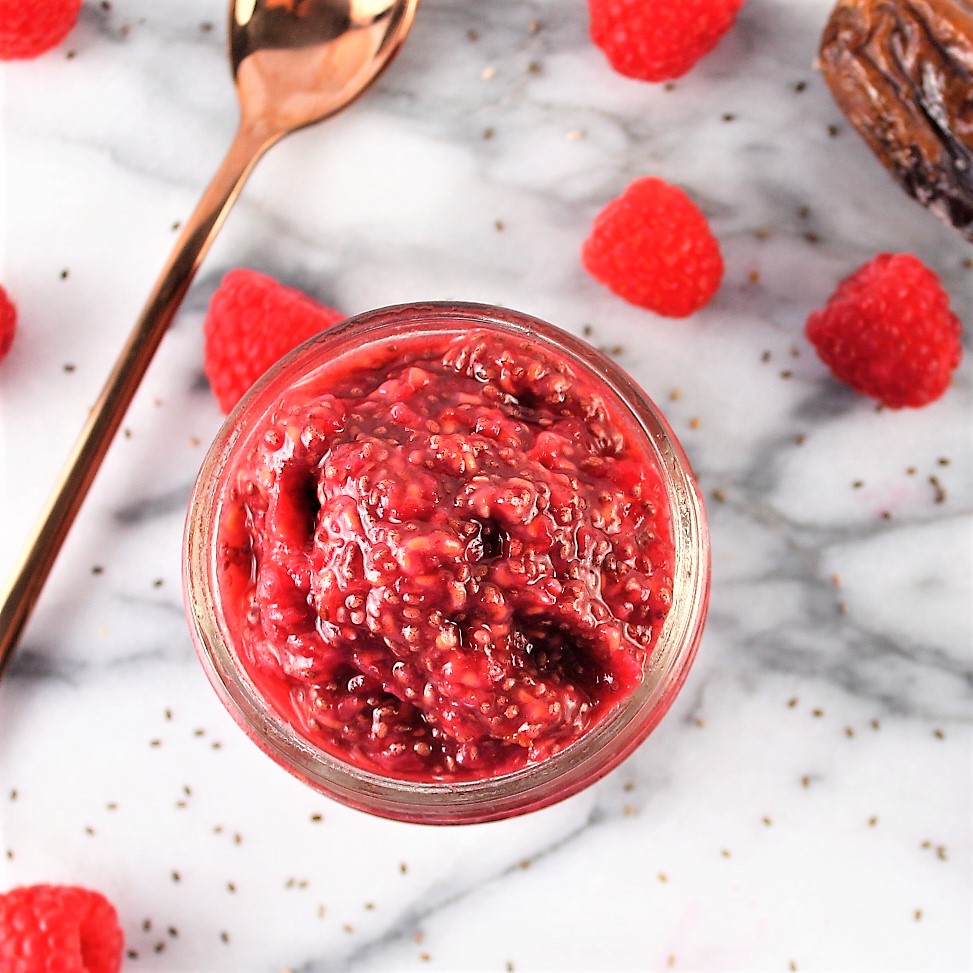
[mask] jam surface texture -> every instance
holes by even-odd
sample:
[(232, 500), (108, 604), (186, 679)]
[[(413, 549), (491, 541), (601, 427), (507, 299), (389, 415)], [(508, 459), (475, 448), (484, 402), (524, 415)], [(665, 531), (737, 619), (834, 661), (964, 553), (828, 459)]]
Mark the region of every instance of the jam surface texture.
[(312, 744), (357, 767), (394, 778), (433, 781), (494, 777), (543, 759), (574, 742), (640, 683), (671, 601), (674, 552), (666, 493), (652, 453), (597, 384), (556, 352), (523, 338), (478, 330), (367, 346), (334, 362), (282, 396), (231, 471), (219, 529), (219, 584), (223, 609), (245, 669), (270, 706)]

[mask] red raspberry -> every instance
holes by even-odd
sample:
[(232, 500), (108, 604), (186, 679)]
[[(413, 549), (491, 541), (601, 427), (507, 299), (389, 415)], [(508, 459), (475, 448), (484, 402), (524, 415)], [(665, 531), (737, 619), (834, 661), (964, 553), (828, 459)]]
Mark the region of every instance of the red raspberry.
[(56, 46), (63, 40), (75, 25), (81, 5), (81, 0), (0, 0), (0, 60), (8, 60), (34, 58)]
[(590, 274), (625, 300), (670, 317), (685, 317), (704, 306), (718, 289), (723, 276), (723, 261), (719, 246), (704, 216), (686, 193), (658, 178), (644, 177), (633, 182), (620, 197), (609, 203), (595, 219), (591, 233), (582, 248), (582, 261)]
[(1, 285), (0, 288), (0, 362), (7, 355), (13, 342), (16, 329), (16, 308)]
[(100, 893), (77, 887), (38, 885), (18, 888), (0, 896), (0, 969), (5, 973), (116, 973), (120, 970), (123, 938), (114, 907)]
[(300, 291), (286, 287), (269, 277), (251, 270), (237, 268), (226, 275), (212, 298), (204, 325), (205, 371), (221, 409), (227, 414), (251, 386), (267, 369), (300, 343), (343, 319), (344, 315), (329, 307), (319, 304)]
[(825, 307), (811, 314), (806, 322), (806, 335), (835, 377), (891, 408), (920, 407), (942, 397), (962, 357), (960, 320), (949, 309), (949, 298), (936, 275), (911, 254), (884, 254), (879, 255), (841, 282)]
[(714, 47), (731, 26), (744, 0), (616, 0), (589, 0), (591, 38), (605, 54), (614, 69), (624, 75), (641, 80), (657, 82), (679, 78)]

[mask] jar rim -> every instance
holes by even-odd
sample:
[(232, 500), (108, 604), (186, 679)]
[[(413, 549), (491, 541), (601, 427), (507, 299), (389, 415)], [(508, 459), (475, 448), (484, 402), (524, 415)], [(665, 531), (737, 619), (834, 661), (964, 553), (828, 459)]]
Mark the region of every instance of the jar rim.
[[(435, 824), (482, 822), (533, 811), (578, 792), (612, 770), (640, 744), (660, 720), (683, 684), (698, 648), (708, 604), (710, 575), (709, 541), (704, 507), (687, 458), (662, 412), (626, 372), (604, 354), (568, 332), (531, 315), (496, 306), (466, 302), (434, 301), (386, 306), (359, 314), (318, 334), (291, 351), (258, 380), (227, 417), (204, 458), (190, 500), (184, 535), (183, 587), (186, 610), (198, 654), (208, 678), (231, 715), (252, 740), (280, 765), (314, 788), (350, 806), (396, 820)], [(640, 684), (570, 745), (545, 759), (499, 776), (468, 780), (426, 782), (388, 777), (355, 766), (312, 745), (271, 708), (237, 658), (219, 597), (217, 536), (226, 471), (278, 397), (295, 380), (353, 350), (397, 338), (455, 333), (476, 327), (532, 339), (583, 371), (623, 405), (632, 428), (644, 436), (656, 460), (669, 502), (675, 552), (672, 602)]]

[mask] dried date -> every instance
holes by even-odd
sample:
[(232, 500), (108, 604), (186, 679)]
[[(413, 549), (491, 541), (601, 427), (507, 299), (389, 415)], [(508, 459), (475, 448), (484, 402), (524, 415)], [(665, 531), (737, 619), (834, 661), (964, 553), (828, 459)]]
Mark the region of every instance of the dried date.
[(965, 238), (973, 243), (973, 0), (838, 0), (822, 35), (819, 64), (838, 106), (888, 170), (911, 196), (957, 228)]

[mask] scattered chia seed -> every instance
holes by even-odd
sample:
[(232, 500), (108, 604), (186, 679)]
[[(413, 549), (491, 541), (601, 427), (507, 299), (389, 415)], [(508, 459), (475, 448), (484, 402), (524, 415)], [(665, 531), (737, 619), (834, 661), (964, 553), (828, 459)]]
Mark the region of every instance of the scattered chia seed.
[(17, 800), (18, 795), (18, 791), (16, 788), (12, 788), (9, 794), (9, 800), (12, 802)]
[(522, 870), (526, 870), (530, 868), (532, 863), (530, 859), (523, 859), (518, 863), (518, 867)]
[(161, 747), (162, 743), (161, 739), (154, 739), (149, 741), (149, 746), (155, 748)]
[(176, 220), (171, 225), (171, 230), (176, 231), (180, 229), (182, 225), (181, 221)]
[(764, 364), (771, 360), (771, 353), (769, 350), (765, 350), (761, 356), (761, 360)]
[(668, 883), (668, 875), (664, 872), (659, 872), (657, 876), (659, 882), (664, 883)]
[(947, 855), (945, 846), (940, 845), (935, 848), (936, 857), (940, 860), (945, 861), (947, 860)]
[(165, 941), (160, 941), (154, 945), (154, 949), (155, 953), (160, 954), (165, 950), (166, 946)]
[(626, 804), (623, 808), (623, 816), (630, 817), (635, 814), (635, 810), (634, 806), (630, 804)]
[(91, 569), (92, 575), (100, 575), (104, 573), (104, 567), (100, 565), (94, 565)]
[(181, 874), (177, 871), (173, 870), (171, 873), (171, 878), (174, 883), (178, 883), (181, 882)]
[(848, 614), (848, 607), (845, 601), (839, 601), (836, 605), (836, 610), (838, 614)]
[(906, 467), (906, 474), (910, 476), (914, 476), (917, 472), (917, 467), (913, 466)]
[(840, 129), (838, 125), (834, 124), (829, 124), (827, 129), (829, 137), (837, 137), (840, 133)]
[(167, 930), (169, 936), (173, 938), (178, 938), (178, 930), (174, 927), (170, 925)]
[(495, 129), (492, 127), (487, 127), (482, 131), (482, 136), (483, 140), (491, 140), (495, 135)]
[(201, 737), (205, 734), (205, 730), (201, 728), (198, 728), (193, 731), (193, 735), (197, 737)]
[(66, 59), (70, 60), (75, 58), (77, 55), (77, 51), (73, 49), (69, 49), (66, 53)]
[(142, 922), (142, 928), (144, 932), (148, 932), (152, 929), (152, 924), (151, 919), (147, 918)]
[(164, 583), (164, 579), (159, 578), (152, 581), (152, 587), (156, 589), (163, 587)]
[(354, 927), (349, 923), (343, 923), (341, 927), (344, 932), (351, 935), (354, 931)]
[(635, 789), (636, 785), (634, 781), (627, 781), (623, 786), (623, 791), (627, 793), (632, 793)]
[(705, 722), (702, 718), (698, 717), (693, 717), (693, 723), (696, 727), (701, 729), (705, 727)]
[(807, 84), (805, 81), (801, 80), (793, 84), (794, 92), (800, 94), (806, 90)]
[(760, 240), (764, 240), (768, 239), (771, 235), (771, 230), (767, 227), (758, 227), (754, 232), (755, 237)]
[(476, 42), (479, 38), (479, 32), (472, 28), (467, 31), (466, 35), (468, 41), (472, 42)]
[(221, 742), (217, 741), (213, 741), (211, 744), (211, 749), (218, 750), (222, 748)]
[(783, 379), (790, 379), (793, 374), (791, 370), (782, 370), (780, 373), (780, 377)]
[(878, 822), (878, 816), (873, 816), (868, 819), (868, 826), (873, 827), (877, 826)]
[(95, 836), (95, 830), (90, 826), (86, 826), (84, 829), (85, 833), (90, 836)]
[(319, 813), (315, 813), (310, 816), (310, 820), (314, 823), (320, 823), (323, 819), (323, 815)]
[(729, 849), (724, 848), (720, 851), (721, 856), (727, 859), (731, 858), (731, 853)]
[(63, 281), (69, 277), (69, 270), (67, 269), (63, 269), (60, 273), (60, 277)]
[(188, 804), (185, 800), (179, 800), (175, 802), (175, 807), (178, 809), (183, 809), (187, 808)]
[(852, 489), (861, 489), (864, 485), (864, 480), (857, 480), (852, 483)]
[(796, 435), (794, 439), (795, 445), (799, 446), (803, 445), (806, 441), (806, 435), (802, 433)]
[(14, 859), (14, 853), (12, 849), (7, 849), (6, 852), (6, 857), (9, 861)]
[(852, 726), (846, 726), (844, 731), (847, 738), (853, 738), (855, 734)]
[(808, 219), (811, 213), (811, 209), (810, 206), (805, 204), (800, 207), (797, 212), (799, 218), (804, 219)]
[(791, 960), (789, 963), (789, 969), (792, 973), (796, 973), (798, 967), (795, 961)]
[(234, 844), (238, 845), (242, 844), (243, 839), (241, 834), (238, 832), (234, 834), (233, 839)]
[(878, 731), (880, 727), (880, 723), (878, 719), (874, 718), (870, 720), (870, 725), (873, 730)]
[(212, 22), (206, 21), (200, 23), (199, 28), (202, 32), (211, 32), (214, 26)]
[(944, 503), (947, 497), (946, 491), (939, 480), (935, 475), (931, 475), (928, 480), (934, 491), (934, 503), (939, 504)]
[(231, 882), (227, 882), (226, 886), (228, 893), (235, 894), (237, 890), (235, 883)]
[(190, 787), (188, 786), (190, 785), (183, 785), (183, 791), (187, 797), (192, 796), (192, 792)]
[(937, 728), (933, 731), (934, 737), (941, 740), (945, 739), (945, 733), (941, 729)]
[(820, 242), (820, 238), (818, 234), (812, 231), (809, 231), (804, 234), (804, 239), (811, 244), (815, 244)]
[(62, 366), (64, 372), (69, 374), (76, 372), (76, 365), (72, 363), (66, 363)]
[(914, 913), (914, 919), (916, 922), (921, 921), (923, 914), (922, 909), (916, 909)]
[(505, 968), (507, 973), (514, 973), (515, 968), (513, 961), (507, 961)]
[(497, 218), (494, 222), (494, 227), (497, 232), (501, 232), (505, 229), (505, 225), (503, 221)]
[(593, 332), (593, 327), (589, 324), (585, 324), (582, 328), (582, 335), (587, 338), (592, 336)]
[(528, 33), (532, 34), (536, 34), (541, 30), (541, 25), (539, 21), (533, 18), (528, 24)]
[(368, 911), (374, 911), (376, 907), (374, 902), (365, 902), (363, 908)]
[(941, 466), (950, 466), (950, 459), (947, 457), (941, 457), (937, 460), (937, 464)]
[(127, 958), (134, 961), (139, 959), (139, 954), (136, 950), (132, 949), (128, 949), (126, 953)]
[(888, 511), (882, 511), (880, 515), (882, 519), (887, 521), (892, 519), (892, 514)]
[(723, 121), (728, 123), (734, 121), (737, 117), (735, 113), (726, 112), (721, 116)]
[(407, 874), (408, 870), (408, 866), (406, 862), (401, 862), (399, 866), (399, 872), (403, 875)]
[(532, 61), (527, 64), (527, 72), (535, 75), (541, 73), (542, 67), (539, 62)]
[(797, 706), (799, 702), (799, 697), (791, 697), (787, 702), (788, 708), (793, 708)]
[(771, 818), (768, 816), (763, 816), (762, 821), (765, 826), (770, 827), (773, 823)]
[(820, 708), (816, 708), (811, 711), (811, 715), (816, 718), (820, 718), (824, 716), (824, 711)]
[(811, 777), (808, 775), (803, 775), (801, 778), (801, 783), (802, 787), (807, 788), (811, 785)]
[(225, 931), (220, 931), (220, 938), (224, 944), (228, 944), (230, 940), (229, 934)]
[(760, 279), (760, 272), (756, 269), (752, 269), (748, 275), (748, 279), (751, 284), (756, 284)]
[(421, 952), (419, 955), (419, 959), (424, 962), (429, 962), (431, 959), (431, 955), (426, 952)]

